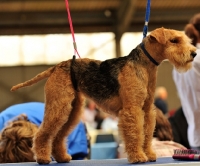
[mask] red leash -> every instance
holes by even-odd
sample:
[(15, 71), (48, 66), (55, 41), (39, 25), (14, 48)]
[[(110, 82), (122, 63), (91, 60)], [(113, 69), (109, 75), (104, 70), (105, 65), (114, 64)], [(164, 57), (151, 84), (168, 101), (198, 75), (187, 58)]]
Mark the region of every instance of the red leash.
[(72, 21), (69, 8), (68, 0), (65, 0), (66, 7), (68, 15), (69, 25), (70, 23), (70, 28), (73, 40), (74, 52), (75, 56), (77, 54), (79, 57), (80, 59), (80, 56), (77, 50), (77, 47), (75, 39), (74, 32), (73, 28)]

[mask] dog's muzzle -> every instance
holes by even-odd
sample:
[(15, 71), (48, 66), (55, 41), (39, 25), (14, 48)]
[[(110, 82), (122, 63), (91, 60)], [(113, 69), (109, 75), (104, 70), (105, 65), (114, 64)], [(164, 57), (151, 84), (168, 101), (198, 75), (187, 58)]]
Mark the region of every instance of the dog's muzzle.
[(197, 54), (196, 52), (192, 52), (191, 55), (194, 59)]

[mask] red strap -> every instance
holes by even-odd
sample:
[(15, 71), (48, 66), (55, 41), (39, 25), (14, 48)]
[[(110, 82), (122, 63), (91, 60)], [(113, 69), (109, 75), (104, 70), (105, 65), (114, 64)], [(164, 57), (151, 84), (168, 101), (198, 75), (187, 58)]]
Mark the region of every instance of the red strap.
[(76, 52), (79, 57), (80, 59), (80, 56), (77, 50), (77, 48), (75, 40), (74, 32), (73, 28), (72, 21), (69, 8), (68, 0), (65, 0), (67, 12), (68, 14), (68, 21), (69, 19), (70, 28), (73, 40), (74, 52), (75, 56), (76, 54)]

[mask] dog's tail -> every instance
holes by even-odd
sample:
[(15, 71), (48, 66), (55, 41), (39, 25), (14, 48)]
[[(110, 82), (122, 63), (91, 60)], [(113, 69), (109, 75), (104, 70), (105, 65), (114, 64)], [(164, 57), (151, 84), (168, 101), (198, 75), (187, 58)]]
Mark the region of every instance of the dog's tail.
[(11, 88), (11, 91), (14, 91), (23, 87), (30, 86), (36, 83), (45, 78), (49, 77), (51, 75), (55, 68), (55, 66), (54, 66), (52, 67), (51, 67), (48, 69), (40, 73), (31, 79), (22, 83), (20, 83), (16, 85)]

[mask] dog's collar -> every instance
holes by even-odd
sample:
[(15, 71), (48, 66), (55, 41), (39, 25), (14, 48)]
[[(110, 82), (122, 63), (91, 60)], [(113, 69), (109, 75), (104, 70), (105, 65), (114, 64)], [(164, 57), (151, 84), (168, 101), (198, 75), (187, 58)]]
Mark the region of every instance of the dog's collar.
[(149, 60), (155, 64), (157, 66), (160, 64), (154, 59), (152, 57), (147, 51), (144, 46), (144, 43), (141, 43), (140, 45), (144, 53), (149, 59)]

